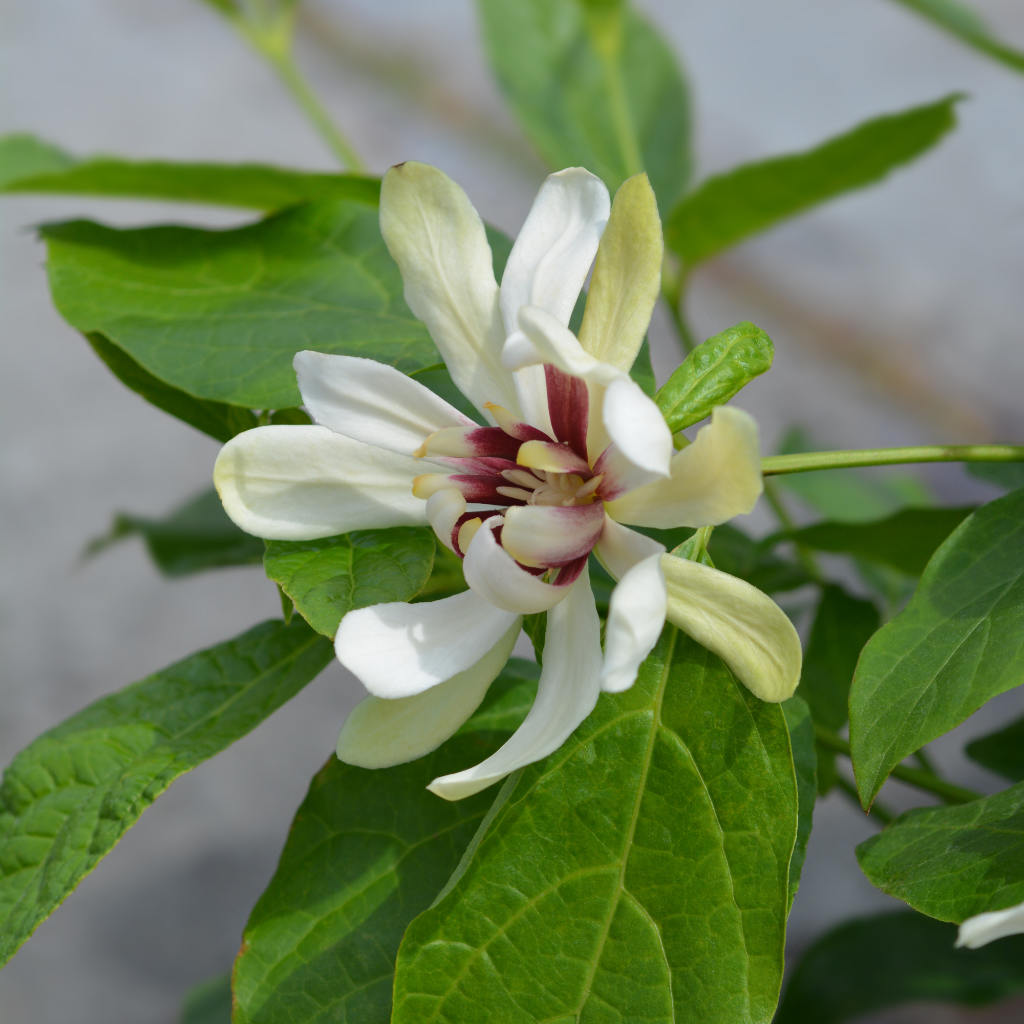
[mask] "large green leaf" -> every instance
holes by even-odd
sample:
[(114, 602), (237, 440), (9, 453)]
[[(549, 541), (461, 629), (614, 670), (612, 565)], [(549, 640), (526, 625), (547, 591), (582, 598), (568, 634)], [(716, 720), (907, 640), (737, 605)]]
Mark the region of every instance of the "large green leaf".
[(376, 206), (379, 195), (379, 180), (360, 176), (299, 171), (260, 164), (222, 164), (132, 160), (108, 156), (77, 159), (55, 146), (30, 135), (20, 133), (0, 137), (0, 191), (12, 193), (48, 193), (183, 201), (267, 210), (274, 210), (312, 200), (345, 198)]
[(800, 696), (794, 696), (784, 702), (782, 706), (790, 736), (798, 794), (798, 827), (796, 841), (790, 863), (789, 878), (789, 901), (791, 905), (798, 889), (813, 821), (813, 813), (818, 790), (817, 767), (813, 720), (807, 703)]
[(908, 607), (873, 636), (861, 655), (850, 696), (850, 739), (858, 789), (865, 806), (873, 799), (893, 767), (914, 751), (957, 725), (993, 696), (1020, 684), (1024, 676), (1024, 491), (1016, 491), (979, 509), (959, 526), (933, 556)]
[(534, 146), (553, 169), (580, 164), (602, 177), (613, 191), (629, 176), (642, 170), (648, 173), (662, 212), (669, 210), (686, 185), (691, 170), (689, 96), (675, 57), (655, 29), (626, 3), (615, 0), (477, 0), (485, 48), (500, 85)]
[(141, 537), (153, 561), (164, 575), (175, 577), (215, 568), (259, 563), (264, 553), (264, 542), (241, 531), (227, 516), (215, 491), (211, 488), (188, 500), (165, 517), (155, 518), (126, 514), (118, 514), (109, 533), (89, 544), (86, 554), (96, 554), (114, 543), (133, 536)]
[(876, 1011), (911, 1002), (953, 1002), (973, 1006), (989, 1005), (1024, 991), (1024, 937), (1011, 937), (977, 950), (955, 949), (956, 928), (913, 913), (897, 911), (848, 922), (824, 935), (805, 951), (788, 981), (775, 1024), (841, 1024), (846, 1021), (865, 1020)]
[(725, 403), (754, 378), (770, 369), (774, 354), (773, 343), (766, 333), (752, 323), (742, 322), (708, 339), (691, 351), (658, 392), (656, 401), (673, 434), (710, 415), (714, 407)]
[(859, 864), (871, 882), (883, 891), (907, 902), (914, 909), (941, 920), (959, 922), (979, 913), (1004, 909), (1024, 902), (1024, 782), (1001, 792), (963, 805), (918, 809), (900, 816), (890, 827), (856, 847)]
[(954, 95), (935, 102), (866, 121), (857, 127), (810, 150), (751, 163), (710, 178), (679, 202), (666, 221), (666, 242), (690, 268), (749, 237), (831, 198), (879, 181), (891, 171), (932, 148), (955, 124), (954, 106), (959, 97)]
[(1001, 730), (971, 742), (965, 748), (967, 755), (973, 760), (986, 768), (1015, 782), (1024, 781), (1024, 716), (1011, 723)]
[(315, 779), (295, 818), (276, 873), (249, 918), (234, 974), (236, 1003), (235, 1024), (387, 1024), (390, 1017), (394, 959), (407, 922), (431, 903), (454, 870), (494, 796), (488, 792), (454, 803), (441, 800), (424, 789), (431, 779), (486, 757), (521, 719), (533, 694), (536, 666), (515, 659), (492, 687), (485, 704), (456, 737), (425, 759), (385, 770), (367, 771), (331, 759)]
[(403, 303), (401, 278), (380, 237), (376, 208), (349, 201), (325, 201), (284, 212), (243, 228), (221, 231), (174, 226), (120, 230), (81, 220), (42, 228), (49, 250), (48, 269), (54, 300), (63, 317), (82, 332), (100, 332), (153, 376), (195, 397), (256, 409), (295, 407), (300, 401), (291, 360), (300, 349), (368, 356), (409, 371), (437, 363), (437, 353), (426, 331)]
[(290, 627), (276, 621), (262, 624), (232, 640), (198, 653), (93, 704), (35, 740), (12, 761), (0, 786), (0, 962), (6, 961), (174, 779), (246, 734), (314, 678), (332, 657), (331, 645), (297, 620)]
[(431, 575), (436, 546), (433, 532), (427, 528), (408, 527), (355, 532), (336, 537), (309, 541), (267, 541), (264, 565), (268, 577), (279, 585), (301, 614), (317, 632), (333, 638), (342, 616), (350, 610), (378, 603), (409, 600), (423, 589)]
[(970, 7), (955, 0), (895, 0), (954, 36), (967, 45), (991, 57), (1018, 72), (1024, 72), (1024, 52), (1010, 47), (993, 34), (981, 17)]
[(510, 778), (441, 899), (412, 922), (400, 948), (396, 974), (394, 1024), (433, 1022), (532, 1024), (537, 1021), (620, 1020), (658, 1024), (671, 1019), (734, 1023), (770, 1021), (778, 997), (788, 896), (788, 869), (796, 835), (797, 797), (787, 730), (781, 709), (754, 699), (716, 658), (669, 627), (644, 665), (632, 690), (602, 697), (595, 711), (556, 754)]

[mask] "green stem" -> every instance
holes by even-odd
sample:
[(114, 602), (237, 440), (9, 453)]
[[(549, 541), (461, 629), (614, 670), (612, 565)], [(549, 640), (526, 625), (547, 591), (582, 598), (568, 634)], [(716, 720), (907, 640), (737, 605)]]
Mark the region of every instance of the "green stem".
[(933, 445), (805, 453), (771, 456), (762, 459), (762, 471), (765, 476), (829, 469), (914, 463), (975, 461), (988, 462), (1005, 462), (1024, 461), (1024, 445), (990, 444), (972, 445)]
[[(941, 798), (947, 803), (967, 803), (981, 798), (981, 794), (945, 781), (924, 770), (898, 764), (891, 771), (891, 776), (915, 787), (931, 793)], [(839, 736), (815, 723), (815, 739), (820, 745), (851, 758), (850, 744)]]
[[(887, 806), (876, 800), (867, 812), (868, 816), (875, 818), (883, 825), (888, 825), (896, 816)], [(843, 776), (837, 773), (835, 783), (836, 787), (856, 805), (858, 809), (862, 810), (859, 797), (855, 786)]]
[[(796, 524), (792, 518), (773, 481), (764, 480), (764, 495), (780, 524), (788, 533), (796, 530)], [(796, 542), (794, 546), (799, 560), (812, 580), (820, 584), (825, 584), (825, 577), (812, 551), (804, 545)]]

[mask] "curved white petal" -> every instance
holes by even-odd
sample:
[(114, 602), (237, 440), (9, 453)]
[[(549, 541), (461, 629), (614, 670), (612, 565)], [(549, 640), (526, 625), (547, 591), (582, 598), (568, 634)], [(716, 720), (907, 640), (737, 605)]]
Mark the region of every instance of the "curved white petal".
[(566, 373), (585, 379), (590, 383), (608, 383), (622, 376), (624, 371), (599, 361), (583, 349), (576, 337), (561, 320), (548, 311), (538, 306), (528, 305), (519, 309), (516, 329), (510, 333), (502, 349), (502, 362), (508, 369), (519, 370), (528, 366), (549, 363)]
[(602, 689), (609, 692), (622, 692), (633, 685), (640, 665), (654, 647), (664, 624), (667, 605), (667, 589), (661, 566), (661, 553), (655, 553), (642, 560), (625, 573), (612, 592), (607, 621), (605, 643), (605, 656), (601, 679)]
[(600, 470), (609, 474), (609, 484), (625, 491), (653, 481), (655, 487), (660, 480), (668, 479), (671, 469), (673, 448), (671, 433), (658, 407), (630, 377), (621, 376), (606, 387), (603, 400), (602, 413), (605, 430), (612, 445), (604, 453)]
[(731, 407), (718, 407), (713, 411), (711, 423), (700, 430), (692, 444), (678, 452), (671, 459), (671, 477), (644, 485), (608, 503), (607, 510), (617, 521), (657, 528), (715, 525), (751, 510), (763, 490), (756, 423), (748, 414)]
[(599, 694), (601, 664), (600, 625), (588, 576), (585, 572), (569, 589), (566, 599), (548, 613), (543, 665), (536, 700), (522, 725), (497, 752), (476, 766), (464, 771), (435, 779), (428, 788), (437, 795), (450, 800), (460, 799), (478, 792), (519, 768), (544, 758), (559, 748), (594, 708)]
[(412, 604), (397, 602), (381, 604), (351, 611), (342, 618), (335, 640), (335, 649), (339, 661), (357, 676), (371, 694), (388, 699), (408, 697), (433, 687), (472, 666), (497, 644), (519, 617), (480, 600), (471, 590), (437, 601)]
[(293, 362), (303, 402), (315, 422), (336, 432), (361, 441), (411, 456), (430, 434), (446, 427), (473, 425), (471, 420), (427, 388), (394, 368), (371, 359), (307, 351), (297, 353)]
[(424, 469), (421, 461), (345, 437), (321, 426), (276, 425), (256, 428), (237, 435), (222, 448), (215, 463), (213, 480), (228, 516), (244, 531), (269, 539), (300, 540), (330, 536), (358, 529), (425, 524), (425, 504), (412, 495), (412, 479)]
[(599, 502), (590, 505), (570, 506), (548, 506), (530, 505), (511, 507), (505, 511), (501, 545), (515, 560), (524, 564), (538, 566), (553, 566), (566, 564), (589, 553), (601, 535), (605, 519), (603, 508)]
[(605, 569), (617, 580), (621, 580), (624, 575), (639, 562), (655, 554), (662, 554), (665, 550), (664, 545), (640, 533), (620, 524), (606, 516), (602, 535), (595, 548), (595, 552)]
[(426, 504), (427, 519), (440, 542), (454, 552), (452, 537), (457, 520), (465, 513), (467, 504), (460, 491), (453, 487), (445, 487), (430, 496)]
[(668, 589), (667, 617), (670, 622), (721, 658), (743, 684), (762, 700), (773, 702), (783, 701), (792, 695), (799, 681), (802, 657), (800, 640), (790, 620), (774, 601), (749, 583), (699, 563), (665, 554), (661, 562)]
[(392, 167), (381, 180), (380, 221), (382, 236), (403, 277), (405, 300), (414, 314), (426, 325), (457, 387), (483, 412), (485, 402), (494, 402), (518, 412), (518, 402), (512, 378), (500, 365), (500, 348), (505, 335), (498, 306), (498, 289), (493, 272), (492, 256), (482, 221), (462, 189), (438, 169), (411, 161)]
[(508, 660), (520, 631), (520, 622), (516, 621), (494, 647), (471, 667), (424, 692), (409, 697), (387, 700), (369, 695), (352, 710), (342, 727), (337, 744), (337, 756), (344, 762), (364, 768), (381, 768), (414, 760), (433, 750), (453, 734), (478, 707), (490, 685)]
[(579, 337), (583, 349), (598, 359), (625, 371), (631, 368), (643, 341), (661, 287), (663, 242), (656, 200), (646, 174), (638, 174), (624, 182), (614, 197), (608, 222), (599, 245)]
[(960, 925), (955, 947), (978, 948), (994, 940), (1017, 934), (1024, 934), (1024, 902), (1015, 906), (998, 911), (986, 912), (970, 917)]
[(571, 588), (547, 583), (522, 569), (496, 540), (492, 524), (488, 522), (478, 529), (469, 544), (463, 564), (463, 572), (466, 581), (479, 603), (503, 609), (508, 613), (530, 614), (548, 610), (566, 598)]

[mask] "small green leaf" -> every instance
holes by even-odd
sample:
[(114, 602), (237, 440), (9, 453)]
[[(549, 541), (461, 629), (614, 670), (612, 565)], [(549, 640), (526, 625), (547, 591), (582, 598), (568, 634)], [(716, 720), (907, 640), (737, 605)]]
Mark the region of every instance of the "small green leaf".
[(1024, 72), (1024, 52), (1007, 46), (993, 34), (980, 16), (971, 8), (954, 0), (896, 0), (957, 38), (968, 46), (991, 57), (1018, 72)]
[(748, 383), (771, 367), (774, 353), (773, 343), (766, 333), (752, 323), (742, 322), (701, 343), (689, 354), (657, 393), (655, 399), (673, 434), (710, 415), (714, 407), (726, 403)]
[(245, 735), (313, 679), (333, 657), (330, 644), (297, 621), (287, 628), (281, 622), (266, 622), (233, 639), (193, 655), (90, 706), (35, 740), (12, 761), (0, 786), (0, 962), (5, 962), (104, 856), (153, 801), (176, 778)]
[(993, 696), (1020, 684), (1024, 670), (1024, 491), (1018, 491), (978, 509), (962, 523), (933, 555), (907, 608), (874, 635), (861, 655), (850, 696), (850, 738), (858, 789), (865, 806), (872, 801), (894, 765), (961, 722)]
[(1003, 909), (1024, 902), (1024, 782), (993, 795), (959, 805), (914, 810), (900, 816), (894, 823), (856, 848), (860, 867), (875, 886), (933, 918), (959, 923), (975, 914)]
[(1024, 992), (1024, 937), (1010, 937), (976, 950), (953, 948), (957, 929), (914, 913), (897, 911), (844, 923), (817, 940), (803, 954), (789, 979), (775, 1024), (831, 1024), (865, 1020), (876, 1011), (912, 1002), (951, 1002), (971, 1006), (985, 1006)]
[(109, 533), (91, 542), (86, 549), (87, 556), (97, 554), (112, 544), (132, 536), (138, 536), (142, 538), (153, 561), (165, 576), (176, 577), (210, 569), (259, 563), (263, 554), (264, 545), (262, 541), (239, 530), (226, 515), (215, 492), (211, 489), (200, 493), (164, 517), (158, 519), (119, 513)]
[(596, 4), (575, 0), (478, 0), (477, 5), (486, 52), (500, 85), (529, 139), (552, 168), (582, 165), (601, 177), (614, 192), (628, 176), (646, 170), (664, 214), (686, 186), (691, 169), (689, 96), (675, 57), (656, 30), (625, 2)]
[(818, 790), (816, 754), (813, 723), (808, 705), (800, 696), (793, 696), (781, 705), (789, 732), (794, 764), (798, 796), (798, 830), (789, 868), (789, 906), (791, 907), (799, 886), (800, 878), (812, 827), (813, 813)]
[(960, 97), (953, 94), (938, 101), (867, 121), (850, 131), (809, 150), (745, 165), (705, 181), (676, 205), (666, 221), (666, 242), (689, 268), (746, 239), (812, 207), (847, 192), (873, 184), (898, 167), (932, 148), (955, 124), (954, 106)]
[(231, 975), (224, 975), (205, 982), (193, 988), (186, 996), (182, 1009), (180, 1024), (231, 1024), (232, 1006)]
[(293, 601), (297, 610), (316, 631), (333, 638), (342, 616), (350, 610), (378, 603), (409, 600), (422, 590), (430, 577), (436, 547), (433, 532), (425, 528), (403, 527), (399, 528), (354, 532), (336, 537), (307, 541), (267, 541), (264, 562), (265, 572)]
[(1015, 782), (1024, 782), (1024, 716), (998, 731), (973, 741), (966, 746), (965, 751), (970, 758), (987, 769)]
[(509, 779), (443, 895), (410, 924), (398, 954), (393, 1024), (423, 1024), (426, 1020), (515, 1024), (577, 1020), (763, 1022), (772, 1020), (780, 984), (790, 858), (796, 837), (797, 797), (790, 746), (782, 710), (754, 699), (715, 657), (669, 628), (626, 693), (602, 696), (595, 711), (557, 753)]
[(41, 175), (59, 174), (74, 163), (73, 157), (57, 147), (26, 133), (17, 133), (0, 137), (0, 191), (17, 190), (11, 188), (20, 180)]
[(485, 792), (463, 801), (445, 802), (424, 789), (431, 779), (487, 757), (524, 716), (535, 688), (535, 668), (515, 659), (492, 686), (484, 705), (452, 740), (427, 758), (388, 769), (370, 771), (346, 765), (332, 757), (317, 776), (297, 813), (276, 873), (249, 918), (235, 970), (236, 1024), (389, 1024), (395, 954), (408, 921), (431, 903), (451, 875), (494, 797)]

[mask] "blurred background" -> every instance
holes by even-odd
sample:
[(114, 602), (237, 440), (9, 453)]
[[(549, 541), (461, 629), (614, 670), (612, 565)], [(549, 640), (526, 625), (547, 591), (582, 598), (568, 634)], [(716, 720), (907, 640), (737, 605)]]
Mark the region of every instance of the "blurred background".
[[(1021, 255), (1024, 251), (1024, 78), (968, 50), (887, 0), (679, 3), (637, 0), (676, 48), (694, 92), (697, 178), (759, 157), (806, 148), (864, 119), (964, 90), (959, 128), (934, 150), (878, 186), (841, 199), (747, 243), (695, 273), (690, 318), (701, 339), (739, 320), (752, 319), (776, 341), (775, 369), (742, 393), (740, 404), (758, 416), (768, 451), (792, 424), (803, 425), (819, 447), (859, 447), (951, 441), (1020, 440), (1024, 435)], [(204, 208), (49, 197), (6, 197), (0, 207), (0, 284), (5, 342), (0, 351), (2, 554), (0, 633), (4, 653), (0, 761), (6, 762), (37, 734), (102, 695), (279, 612), (278, 597), (258, 568), (215, 572), (168, 583), (159, 577), (138, 541), (129, 541), (85, 562), (81, 551), (121, 511), (158, 516), (208, 484), (217, 443), (152, 408), (121, 386), (51, 307), (34, 223), (83, 215), (118, 224), (164, 221), (233, 225), (250, 217)], [(172, 787), (0, 975), (0, 1021), (170, 1024), (188, 987), (230, 968), (249, 909), (267, 882), (309, 778), (333, 749), (338, 726), (359, 693), (334, 666), (255, 732)], [(332, 170), (332, 159), (266, 67), (209, 7), (186, 0), (4, 0), (0, 44), (0, 131), (29, 130), (77, 154), (266, 162)], [(487, 68), (469, 0), (306, 0), (299, 21), (298, 58), (323, 100), (374, 174), (407, 157), (437, 164), (460, 182), (486, 218), (514, 235), (546, 170), (507, 111)], [(807, 864), (791, 924), (791, 944), (799, 950), (836, 920), (896, 904), (871, 888), (856, 866), (853, 846), (875, 828), (838, 795), (819, 801)], [(986, 790), (996, 783), (958, 754), (966, 738), (988, 731), (1021, 702), (1011, 692), (934, 747), (958, 782)], [(891, 1011), (875, 1022), (1020, 1021), (1024, 1003), (983, 1011), (930, 1007)], [(954, 465), (918, 471), (942, 503), (957, 503), (995, 494)], [(1024, 45), (1024, 10), (1016, 0), (976, 0), (975, 5), (1004, 37)], [(664, 318), (651, 329), (660, 380), (680, 358)], [(896, 806), (922, 803), (891, 784), (885, 793)]]

